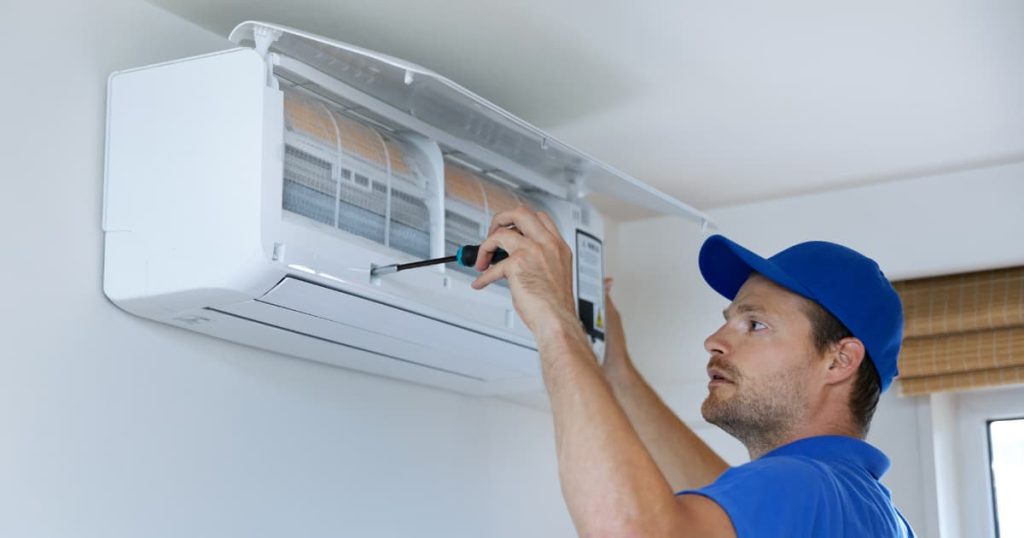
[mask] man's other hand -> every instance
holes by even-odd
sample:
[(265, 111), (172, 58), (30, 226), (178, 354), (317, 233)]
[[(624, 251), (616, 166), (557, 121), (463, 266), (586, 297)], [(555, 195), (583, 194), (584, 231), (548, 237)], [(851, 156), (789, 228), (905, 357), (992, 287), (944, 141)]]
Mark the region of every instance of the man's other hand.
[(604, 279), (605, 315), (606, 332), (605, 349), (605, 369), (614, 368), (629, 360), (621, 317), (610, 295), (614, 280), (609, 277)]

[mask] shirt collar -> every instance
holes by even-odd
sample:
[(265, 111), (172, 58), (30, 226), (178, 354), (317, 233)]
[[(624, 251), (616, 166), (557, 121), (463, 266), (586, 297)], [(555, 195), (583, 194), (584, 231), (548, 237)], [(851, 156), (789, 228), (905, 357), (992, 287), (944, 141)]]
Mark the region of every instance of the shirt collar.
[(890, 466), (890, 460), (886, 455), (876, 448), (862, 440), (851, 437), (833, 435), (804, 438), (779, 447), (763, 455), (762, 458), (785, 456), (802, 456), (824, 461), (836, 461), (849, 463), (864, 468), (876, 479), (880, 479)]

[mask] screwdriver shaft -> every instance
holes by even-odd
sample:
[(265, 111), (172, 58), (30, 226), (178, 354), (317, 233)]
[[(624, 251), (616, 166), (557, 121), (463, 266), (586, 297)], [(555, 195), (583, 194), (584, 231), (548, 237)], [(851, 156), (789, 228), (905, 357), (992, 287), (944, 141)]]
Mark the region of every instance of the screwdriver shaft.
[(457, 260), (457, 256), (449, 256), (445, 257), (402, 264), (397, 264), (397, 270), (399, 271), (421, 267), (453, 262)]
[[(441, 264), (456, 262), (466, 267), (471, 267), (475, 264), (479, 251), (479, 245), (468, 245), (459, 248), (457, 255), (439, 258), (401, 264), (394, 264), (383, 266), (375, 267), (371, 269), (371, 276), (379, 276), (409, 269)], [(500, 248), (493, 253), (490, 264), (494, 264), (504, 260), (508, 257), (508, 253)]]

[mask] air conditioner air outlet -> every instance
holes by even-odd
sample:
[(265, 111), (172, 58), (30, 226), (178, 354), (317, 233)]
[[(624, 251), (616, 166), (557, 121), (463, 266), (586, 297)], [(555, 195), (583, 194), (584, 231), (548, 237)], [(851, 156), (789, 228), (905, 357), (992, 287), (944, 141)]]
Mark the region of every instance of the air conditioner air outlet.
[(443, 321), (314, 283), (288, 276), (260, 298), (217, 308), (221, 311), (266, 324), (381, 355), (383, 360), (390, 357), (440, 370), (456, 372), (463, 376), (489, 382), (520, 377), (540, 375), (536, 349), (490, 336)]

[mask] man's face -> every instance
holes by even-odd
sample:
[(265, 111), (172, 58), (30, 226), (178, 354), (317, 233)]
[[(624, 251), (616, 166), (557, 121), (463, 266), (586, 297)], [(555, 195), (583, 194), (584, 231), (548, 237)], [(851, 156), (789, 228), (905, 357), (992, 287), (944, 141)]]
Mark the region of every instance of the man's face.
[(754, 274), (748, 279), (724, 313), (726, 320), (723, 326), (705, 341), (705, 348), (711, 355), (708, 365), (709, 394), (702, 406), (702, 414), (706, 420), (724, 429), (749, 447), (753, 444), (773, 442), (775, 437), (782, 436), (805, 418), (813, 385), (815, 359), (818, 355), (812, 343), (810, 321), (805, 311), (805, 299), (782, 288), (761, 276)]

